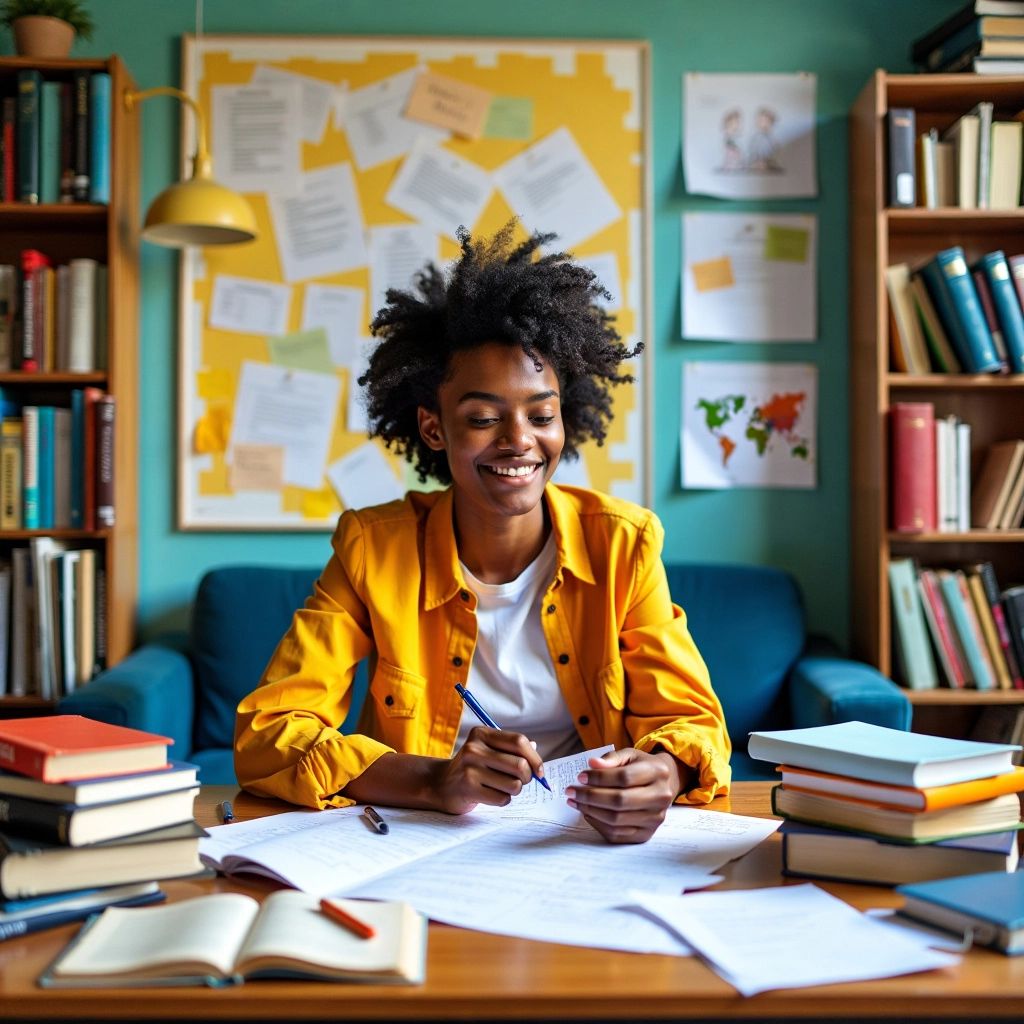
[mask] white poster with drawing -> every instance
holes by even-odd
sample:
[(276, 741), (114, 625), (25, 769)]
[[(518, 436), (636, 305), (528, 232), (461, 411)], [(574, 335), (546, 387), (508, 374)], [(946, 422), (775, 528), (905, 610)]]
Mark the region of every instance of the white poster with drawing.
[(683, 78), (683, 165), (687, 192), (732, 199), (757, 198), (812, 197), (817, 196), (815, 116), (816, 98), (816, 75), (809, 73), (734, 74), (688, 73)]

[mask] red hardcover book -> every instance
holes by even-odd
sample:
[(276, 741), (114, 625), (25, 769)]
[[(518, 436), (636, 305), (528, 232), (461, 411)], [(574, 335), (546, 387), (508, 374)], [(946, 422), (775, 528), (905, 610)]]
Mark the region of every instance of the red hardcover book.
[(0, 155), (2, 162), (0, 169), (0, 178), (2, 185), (0, 192), (0, 201), (7, 203), (14, 202), (17, 194), (16, 179), (16, 124), (17, 110), (15, 97), (4, 97), (0, 103)]
[(173, 742), (170, 738), (130, 728), (99, 722), (76, 715), (57, 715), (0, 721), (0, 768), (47, 782), (64, 782), (79, 779), (129, 774), (165, 767), (167, 763), (167, 746)]
[(43, 322), (41, 270), (50, 266), (50, 259), (37, 249), (26, 249), (21, 251), (21, 263), (23, 286), (21, 367), (23, 371), (35, 372), (41, 369), (39, 345), (42, 337)]
[(898, 532), (917, 533), (936, 531), (936, 495), (935, 420), (933, 403), (919, 402), (899, 402), (893, 404), (890, 411), (891, 433), (891, 450), (892, 528)]
[(922, 569), (918, 575), (918, 583), (923, 603), (927, 623), (932, 634), (932, 639), (950, 687), (960, 689), (966, 687), (967, 677), (938, 586), (932, 570)]

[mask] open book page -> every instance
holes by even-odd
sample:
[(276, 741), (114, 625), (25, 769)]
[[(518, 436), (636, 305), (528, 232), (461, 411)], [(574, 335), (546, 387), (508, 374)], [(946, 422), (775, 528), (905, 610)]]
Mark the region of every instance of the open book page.
[(227, 979), (234, 971), (235, 959), (260, 909), (256, 900), (242, 894), (222, 893), (158, 907), (138, 908), (107, 908), (54, 967), (53, 974), (58, 979), (88, 979), (112, 975), (156, 978), (180, 975), (210, 975)]

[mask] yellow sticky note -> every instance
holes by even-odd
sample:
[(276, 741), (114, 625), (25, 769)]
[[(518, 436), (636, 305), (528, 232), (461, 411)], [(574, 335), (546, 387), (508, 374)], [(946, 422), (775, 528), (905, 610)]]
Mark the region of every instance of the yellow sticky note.
[(340, 508), (339, 502), (330, 489), (317, 491), (305, 491), (302, 496), (302, 516), (307, 519), (325, 519), (338, 512)]
[(196, 422), (193, 439), (194, 451), (198, 454), (220, 453), (226, 451), (231, 425), (231, 412), (226, 404), (218, 404), (213, 406)]
[(779, 260), (795, 262), (806, 262), (808, 257), (809, 241), (809, 233), (807, 229), (769, 225), (766, 230), (764, 256), (765, 260)]
[(227, 369), (212, 369), (198, 372), (196, 376), (196, 391), (199, 398), (209, 401), (214, 401), (230, 397), (232, 390), (232, 375)]
[(491, 94), (478, 86), (424, 70), (417, 77), (404, 113), (407, 118), (440, 127), (469, 138), (480, 138), (491, 101)]
[(731, 261), (727, 255), (716, 259), (692, 263), (690, 268), (693, 275), (696, 288), (698, 292), (704, 292), (733, 287), (735, 282)]
[(276, 491), (281, 489), (283, 482), (284, 448), (278, 445), (236, 444), (232, 449), (229, 481), (233, 491), (253, 490), (268, 491)]

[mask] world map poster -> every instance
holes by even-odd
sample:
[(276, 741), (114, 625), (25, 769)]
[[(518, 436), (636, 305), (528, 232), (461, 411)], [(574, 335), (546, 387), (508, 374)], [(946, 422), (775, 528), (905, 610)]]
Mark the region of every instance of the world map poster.
[(811, 364), (708, 361), (684, 363), (682, 381), (681, 463), (682, 486), (687, 489), (720, 489), (738, 487), (813, 489), (817, 482), (817, 368)]

